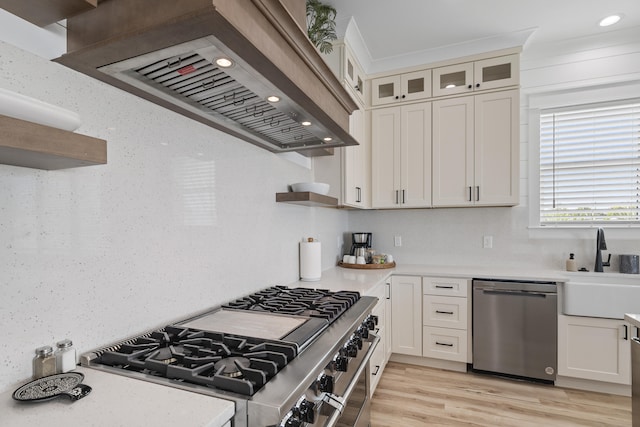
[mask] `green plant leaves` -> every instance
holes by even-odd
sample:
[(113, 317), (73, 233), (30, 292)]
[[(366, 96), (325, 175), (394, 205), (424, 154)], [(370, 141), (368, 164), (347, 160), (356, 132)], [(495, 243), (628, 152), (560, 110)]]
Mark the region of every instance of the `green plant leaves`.
[(332, 6), (321, 3), (319, 0), (307, 0), (306, 5), (307, 27), (308, 36), (311, 41), (318, 49), (322, 53), (326, 54), (331, 53), (333, 48), (332, 41), (337, 39), (335, 24), (336, 10)]

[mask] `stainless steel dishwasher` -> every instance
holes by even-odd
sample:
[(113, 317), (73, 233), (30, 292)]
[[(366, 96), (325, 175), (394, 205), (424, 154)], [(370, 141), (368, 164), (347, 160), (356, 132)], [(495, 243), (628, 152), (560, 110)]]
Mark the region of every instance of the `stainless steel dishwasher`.
[(557, 366), (557, 288), (555, 283), (543, 282), (528, 282), (473, 280), (473, 370), (555, 382)]

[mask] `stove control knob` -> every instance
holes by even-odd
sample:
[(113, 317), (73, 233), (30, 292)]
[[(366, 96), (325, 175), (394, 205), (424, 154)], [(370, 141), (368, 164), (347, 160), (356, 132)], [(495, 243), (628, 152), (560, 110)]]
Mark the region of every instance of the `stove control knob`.
[(369, 335), (369, 331), (368, 327), (364, 326), (359, 327), (357, 331), (361, 338), (364, 339), (368, 339)]
[(323, 375), (319, 378), (318, 383), (318, 387), (319, 391), (327, 393), (333, 393), (334, 385), (334, 378), (331, 376), (327, 375)]
[(362, 338), (357, 334), (358, 333), (354, 334), (351, 340), (351, 342), (355, 344), (357, 346), (358, 350), (361, 350), (363, 346)]
[(373, 315), (369, 315), (366, 319), (365, 322), (369, 330), (374, 330), (376, 325), (378, 324), (378, 316)]
[(302, 427), (303, 425), (303, 421), (297, 418), (291, 417), (284, 423), (284, 427)]
[(357, 357), (358, 349), (357, 343), (353, 341), (350, 341), (346, 346), (346, 355), (353, 358)]
[(304, 422), (313, 424), (315, 421), (315, 410), (314, 412), (315, 407), (314, 403), (305, 399), (298, 405), (297, 411), (298, 409), (298, 418)]
[(344, 356), (337, 356), (335, 360), (336, 369), (337, 371), (346, 372), (348, 368), (348, 358)]

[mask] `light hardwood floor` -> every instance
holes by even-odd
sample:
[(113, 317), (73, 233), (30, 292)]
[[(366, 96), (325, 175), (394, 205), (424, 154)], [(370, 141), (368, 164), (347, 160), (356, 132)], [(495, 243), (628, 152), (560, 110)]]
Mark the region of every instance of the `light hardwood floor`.
[(498, 426), (529, 427), (582, 426), (631, 427), (631, 399), (627, 397), (581, 391), (522, 381), (518, 381), (471, 373), (460, 373), (392, 362), (388, 362), (372, 400), (371, 427), (404, 426)]

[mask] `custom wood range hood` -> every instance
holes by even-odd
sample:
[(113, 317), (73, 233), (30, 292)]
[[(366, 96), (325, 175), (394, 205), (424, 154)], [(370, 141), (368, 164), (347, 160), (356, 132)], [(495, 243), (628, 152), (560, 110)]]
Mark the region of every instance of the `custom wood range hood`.
[[(309, 156), (332, 154), (334, 147), (358, 144), (348, 133), (349, 116), (357, 107), (307, 37), (306, 33), (280, 0), (111, 0), (101, 2), (97, 8), (67, 19), (68, 52), (55, 61), (203, 123), (274, 152), (296, 151)], [(215, 62), (222, 58), (229, 59), (232, 65), (227, 68)], [(270, 100), (271, 95), (280, 98), (276, 103)], [(285, 0), (292, 4), (303, 0)]]

